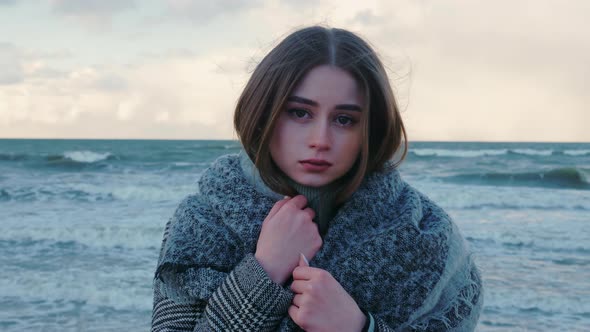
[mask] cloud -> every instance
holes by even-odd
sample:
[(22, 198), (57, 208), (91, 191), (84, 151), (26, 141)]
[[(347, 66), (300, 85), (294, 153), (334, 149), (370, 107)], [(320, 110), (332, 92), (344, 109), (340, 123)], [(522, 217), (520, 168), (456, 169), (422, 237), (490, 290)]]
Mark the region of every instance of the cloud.
[(16, 0), (0, 0), (0, 6), (11, 6), (16, 4)]
[(67, 76), (67, 71), (49, 65), (50, 62), (63, 60), (71, 57), (71, 53), (64, 51), (47, 51), (41, 52), (20, 47), (10, 43), (0, 43), (0, 85), (10, 85), (22, 83), (28, 80), (49, 79)]
[[(353, 12), (349, 21), (352, 28), (362, 32), (384, 57), (386, 63), (402, 63), (405, 56), (411, 69), (411, 85), (408, 90), (403, 85), (399, 96), (409, 99), (409, 106), (404, 115), (408, 120), (409, 131), (421, 139), (466, 140), (546, 140), (589, 141), (590, 137), (583, 124), (590, 120), (586, 105), (590, 104), (590, 96), (586, 93), (590, 71), (590, 31), (585, 28), (590, 3), (584, 1), (570, 2), (566, 5), (555, 6), (547, 2), (530, 3), (521, 1), (502, 2), (498, 3), (454, 1), (436, 2), (412, 2), (401, 0)], [(392, 70), (394, 76), (400, 70)]]
[(357, 22), (364, 25), (370, 25), (378, 23), (381, 19), (381, 18), (375, 15), (371, 9), (367, 9), (357, 12), (355, 15), (352, 19), (352, 22)]
[(165, 0), (165, 7), (169, 17), (186, 19), (198, 25), (204, 25), (208, 22), (220, 16), (226, 16), (238, 13), (243, 14), (250, 9), (256, 8), (262, 6), (263, 2), (260, 0), (229, 0), (207, 1), (177, 0)]
[(115, 92), (122, 91), (126, 90), (128, 86), (127, 80), (116, 74), (112, 73), (103, 76), (95, 80), (91, 86), (98, 90)]
[(22, 82), (24, 78), (24, 74), (23, 70), (22, 65), (19, 58), (19, 52), (15, 46), (11, 44), (5, 43), (0, 43), (0, 85), (4, 85), (15, 84)]
[[(51, 78), (35, 82), (25, 81), (6, 89), (0, 89), (0, 130), (5, 137), (23, 137), (23, 133), (33, 134), (25, 128), (40, 130), (35, 132), (36, 137), (55, 137), (56, 133), (64, 137), (98, 137), (139, 138), (148, 136), (163, 138), (227, 138), (233, 136), (232, 117), (234, 104), (245, 81), (245, 71), (240, 75), (237, 68), (241, 61), (225, 54), (211, 54), (198, 57), (176, 56), (155, 58), (130, 66), (90, 66), (78, 68), (61, 77)], [(220, 62), (233, 69), (231, 73), (219, 69)], [(234, 54), (243, 54), (245, 50), (235, 50)]]
[(111, 15), (116, 13), (134, 8), (136, 4), (134, 0), (86, 0), (82, 1), (76, 0), (51, 0), (50, 3), (54, 11), (67, 15)]
[(135, 0), (87, 0), (83, 1), (77, 0), (50, 0), (51, 7), (54, 12), (73, 19), (92, 29), (102, 28), (110, 26), (112, 20), (114, 16), (123, 12), (136, 8), (136, 4)]
[[(250, 2), (233, 0), (216, 2), (169, 0), (157, 3), (165, 25), (144, 27), (126, 52), (140, 46), (132, 60), (121, 53), (120, 62), (131, 62), (127, 66), (105, 63), (100, 68), (63, 51), (33, 51), (10, 44), (0, 44), (0, 130), (3, 136), (17, 136), (37, 130), (53, 135), (101, 137), (232, 138), (231, 116), (236, 99), (253, 67), (274, 45), (295, 28), (318, 23), (347, 28), (367, 38), (382, 56), (403, 109), (411, 139), (459, 140), (545, 140), (590, 141), (586, 123), (590, 122), (588, 85), (590, 74), (590, 30), (585, 29), (590, 2), (572, 1), (556, 7), (549, 2), (504, 1), (475, 3), (456, 0), (441, 2), (405, 0), (362, 2), (349, 0), (295, 3), (291, 0)], [(56, 1), (51, 2), (54, 12), (93, 26), (108, 25), (112, 19), (128, 12), (131, 24), (112, 25), (122, 35), (131, 35), (127, 29), (137, 29), (133, 22), (142, 22), (139, 12), (131, 10), (142, 4), (141, 13), (153, 13), (153, 3), (126, 1)], [(193, 22), (193, 26), (180, 23)]]

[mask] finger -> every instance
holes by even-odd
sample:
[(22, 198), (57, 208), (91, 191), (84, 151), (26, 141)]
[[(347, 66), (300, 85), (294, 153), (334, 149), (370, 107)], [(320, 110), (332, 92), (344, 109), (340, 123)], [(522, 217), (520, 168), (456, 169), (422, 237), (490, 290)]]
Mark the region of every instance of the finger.
[(301, 195), (298, 195), (294, 197), (289, 201), (292, 202), (298, 209), (302, 210), (307, 204), (307, 199), (305, 196)]
[(292, 320), (297, 323), (297, 313), (299, 309), (297, 306), (293, 305), (291, 305), (288, 310), (288, 313)]
[(297, 294), (293, 297), (292, 304), (292, 305), (296, 306), (298, 309), (302, 307), (304, 304), (304, 300), (303, 295), (299, 294)]
[(314, 268), (306, 266), (297, 266), (293, 271), (292, 275), (294, 280), (310, 280), (312, 276), (312, 271)]
[(276, 202), (268, 214), (268, 219), (272, 218), (288, 201), (289, 203), (290, 198), (287, 196), (285, 196), (285, 198)]
[(309, 207), (308, 207), (303, 210), (303, 211), (307, 213), (309, 215), (310, 219), (313, 219), (316, 215), (315, 211)]
[(311, 280), (311, 279), (319, 277), (321, 274), (325, 273), (329, 274), (330, 273), (325, 270), (320, 268), (305, 266), (298, 266), (293, 270), (292, 275), (294, 280)]
[(307, 283), (309, 282), (302, 280), (297, 280), (293, 281), (290, 287), (290, 288), (293, 292), (298, 294), (302, 294), (306, 291), (308, 286)]

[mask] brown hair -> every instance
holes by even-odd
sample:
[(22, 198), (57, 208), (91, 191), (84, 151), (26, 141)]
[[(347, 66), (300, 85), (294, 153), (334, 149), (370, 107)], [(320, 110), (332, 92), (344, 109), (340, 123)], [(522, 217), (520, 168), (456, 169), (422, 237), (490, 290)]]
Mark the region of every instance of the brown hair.
[(298, 30), (290, 34), (268, 53), (256, 67), (238, 100), (234, 115), (234, 126), (238, 136), (246, 152), (259, 171), (262, 179), (273, 191), (283, 194), (294, 195), (296, 191), (288, 184), (287, 177), (272, 160), (269, 144), (277, 120), (293, 90), (309, 70), (320, 65), (332, 65), (347, 71), (357, 80), (365, 98), (363, 127), (363, 142), (359, 158), (346, 177), (346, 184), (337, 197), (337, 202), (343, 203), (358, 188), (366, 174), (384, 169), (386, 163), (400, 147), (404, 149), (401, 158), (388, 166), (395, 168), (403, 161), (407, 153), (407, 136), (393, 92), (385, 69), (375, 52), (368, 43), (353, 33), (342, 29), (314, 26)]

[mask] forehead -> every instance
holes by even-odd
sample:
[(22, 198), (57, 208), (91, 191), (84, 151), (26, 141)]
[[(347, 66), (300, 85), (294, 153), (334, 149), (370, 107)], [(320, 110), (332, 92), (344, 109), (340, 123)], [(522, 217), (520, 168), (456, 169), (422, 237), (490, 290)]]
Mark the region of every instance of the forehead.
[(350, 73), (338, 67), (327, 65), (323, 65), (312, 68), (309, 72), (308, 71), (293, 91), (292, 95), (303, 97), (313, 100), (319, 103), (345, 103), (362, 105), (363, 101), (361, 90), (359, 84)]

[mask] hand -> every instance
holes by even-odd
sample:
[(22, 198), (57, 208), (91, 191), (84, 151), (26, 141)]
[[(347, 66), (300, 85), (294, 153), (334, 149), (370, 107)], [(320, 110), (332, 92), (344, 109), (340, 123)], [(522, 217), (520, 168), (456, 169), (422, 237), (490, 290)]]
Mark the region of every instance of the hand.
[(317, 226), (313, 221), (315, 213), (310, 207), (306, 208), (307, 200), (304, 196), (299, 195), (292, 198), (287, 197), (275, 204), (263, 222), (257, 245), (255, 256), (269, 276), (276, 283), (283, 284), (291, 274), (298, 263), (300, 252), (312, 259), (321, 247), (322, 241)]
[(296, 294), (288, 311), (289, 315), (294, 322), (306, 331), (361, 331), (367, 318), (360, 309), (354, 300), (331, 275), (330, 273), (322, 269), (307, 266), (301, 257), (299, 264), (293, 272), (293, 282), (290, 289)]

